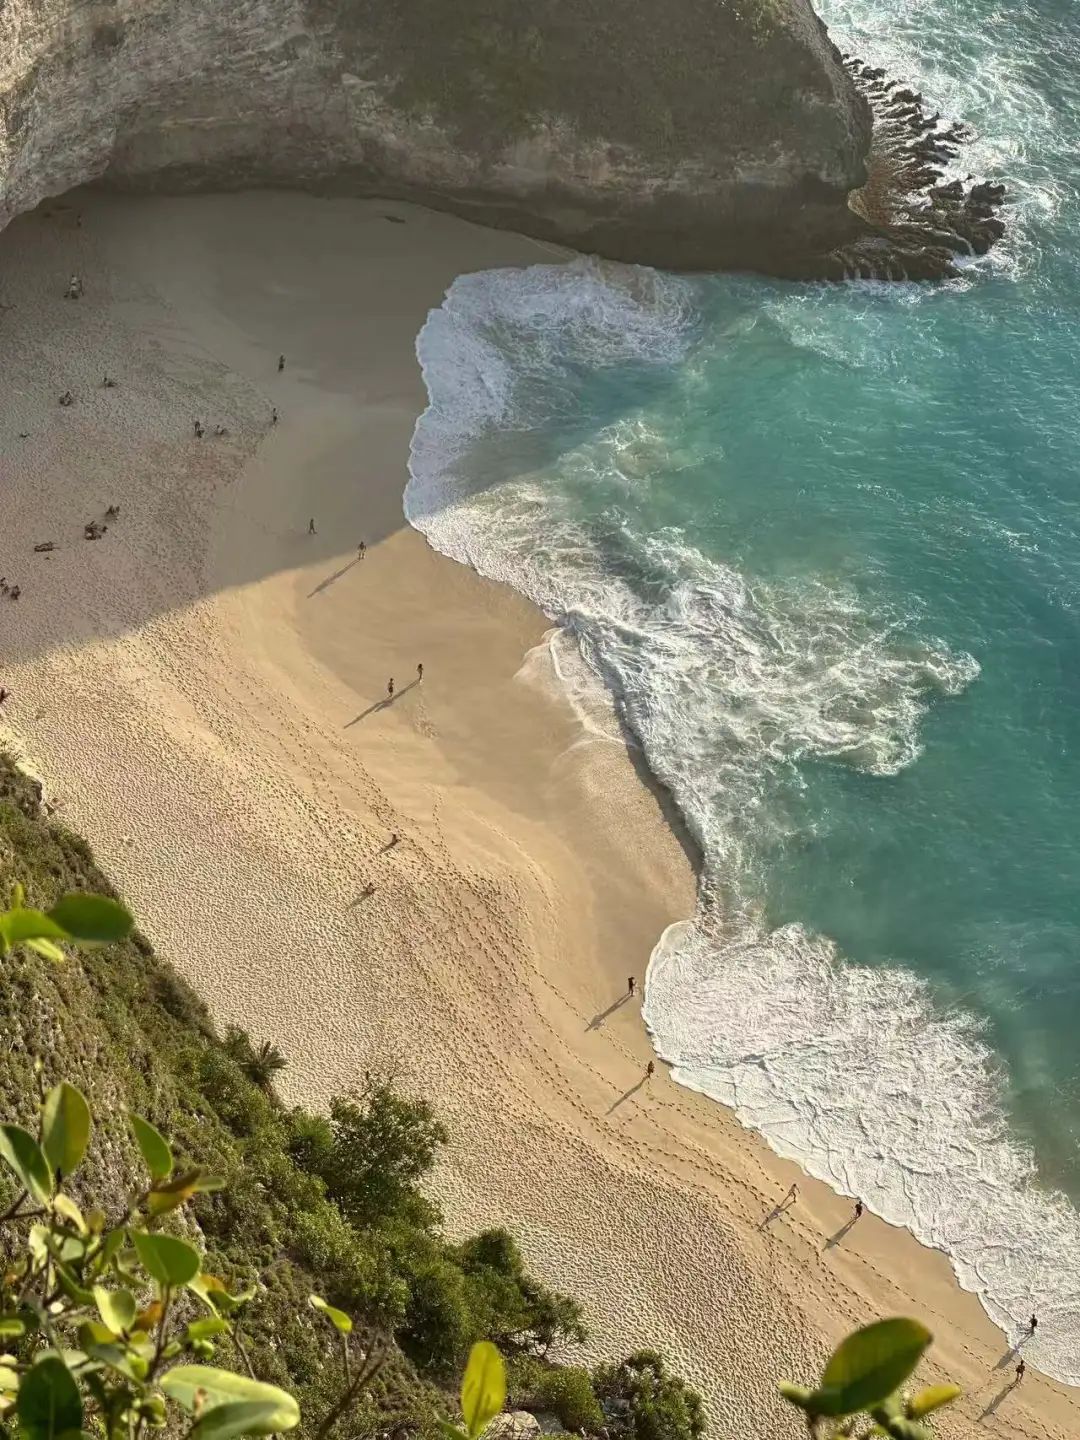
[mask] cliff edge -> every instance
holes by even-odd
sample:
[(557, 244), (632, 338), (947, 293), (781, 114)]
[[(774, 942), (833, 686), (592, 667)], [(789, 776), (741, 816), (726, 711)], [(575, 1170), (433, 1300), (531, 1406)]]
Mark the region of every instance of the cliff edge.
[(859, 237), (867, 228), (845, 202), (866, 177), (872, 114), (807, 0), (538, 0), (526, 7), (509, 0), (112, 0), (0, 0), (0, 226), (43, 199), (95, 179), (120, 186), (175, 190), (269, 185), (321, 187), (352, 194), (399, 197), (621, 260), (678, 268), (748, 268), (785, 273), (813, 273), (816, 258)]

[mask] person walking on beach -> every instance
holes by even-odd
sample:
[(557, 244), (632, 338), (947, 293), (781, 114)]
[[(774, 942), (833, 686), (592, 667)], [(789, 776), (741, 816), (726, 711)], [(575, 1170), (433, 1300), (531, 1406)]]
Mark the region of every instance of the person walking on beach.
[(1026, 1369), (1025, 1361), (1021, 1358), (1016, 1368), (1015, 1384), (1019, 1384), (1023, 1379)]
[(388, 700), (392, 701), (394, 694), (394, 681), (392, 677), (388, 681), (387, 690), (388, 696)]
[(863, 1203), (860, 1198), (855, 1201), (854, 1214), (854, 1220), (859, 1220), (862, 1216), (864, 1209)]
[(308, 534), (311, 535), (317, 534), (314, 517), (309, 518)]
[(628, 993), (629, 997), (633, 998), (636, 991), (636, 980), (634, 976), (628, 976)]
[(4, 687), (0, 686), (0, 706), (2, 706), (8, 697), (10, 692)]
[(358, 560), (364, 560), (366, 553), (366, 544), (362, 539), (358, 546)]
[(798, 1199), (798, 1189), (797, 1184), (792, 1183), (785, 1195), (781, 1204), (781, 1208), (787, 1208), (794, 1205)]
[(271, 424), (276, 424), (278, 421), (278, 412), (276, 407), (272, 407), (271, 418)]
[(655, 1063), (650, 1060), (647, 1065), (646, 1070), (646, 1078), (651, 1080), (655, 1072)]
[(1029, 1327), (1029, 1334), (1034, 1335), (1037, 1329), (1038, 1323), (1037, 1316), (1033, 1313), (1030, 1318)]
[(285, 354), (279, 354), (277, 369), (280, 374), (285, 368)]
[(418, 682), (421, 682), (423, 678), (423, 663), (421, 662), (417, 664), (417, 674)]
[(390, 839), (387, 846), (387, 850), (395, 848), (400, 842), (400, 835), (396, 832), (392, 832)]
[(204, 434), (204, 426), (200, 420), (196, 419), (194, 422), (194, 434), (196, 438), (202, 438)]

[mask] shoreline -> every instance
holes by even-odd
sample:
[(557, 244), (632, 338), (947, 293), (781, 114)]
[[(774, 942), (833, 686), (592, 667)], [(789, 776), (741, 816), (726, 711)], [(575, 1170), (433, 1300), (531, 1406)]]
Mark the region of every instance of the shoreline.
[[(6, 609), (13, 700), (5, 721), (60, 794), (62, 817), (84, 832), (130, 896), (141, 925), (226, 1021), (237, 1020), (290, 1055), (283, 1095), (323, 1102), (374, 1056), (407, 1060), (407, 1075), (443, 1110), (455, 1139), (437, 1186), (453, 1229), (505, 1222), (542, 1276), (583, 1301), (601, 1353), (654, 1343), (706, 1396), (714, 1435), (753, 1425), (775, 1436), (803, 1433), (775, 1394), (775, 1379), (806, 1380), (841, 1333), (880, 1314), (912, 1311), (938, 1331), (927, 1379), (955, 1379), (967, 1392), (941, 1433), (959, 1433), (1002, 1389), (1001, 1339), (972, 1294), (959, 1291), (947, 1259), (869, 1215), (842, 1249), (820, 1247), (849, 1214), (847, 1203), (776, 1156), (719, 1104), (642, 1070), (653, 1050), (624, 994), (628, 970), (642, 975), (656, 937), (695, 903), (688, 861), (621, 747), (585, 738), (537, 652), (549, 625), (525, 599), (433, 552), (400, 515), (407, 439), (423, 396), (411, 349), (419, 323), (459, 270), (550, 258), (532, 242), (395, 204), (253, 195), (156, 201), (83, 196), (15, 223), (0, 242), (0, 299), (12, 302), (7, 450), (12, 524), (0, 543), (0, 570), (24, 586), (17, 613)], [(1034, 1374), (993, 1416), (1003, 1433), (1075, 1433), (1080, 1395)], [(216, 910), (236, 967), (227, 975), (206, 973), (189, 928), (202, 908)], [(760, 1221), (794, 1178), (803, 1189), (796, 1216), (764, 1231)], [(80, 539), (85, 518), (116, 501), (122, 517), (101, 543)], [(191, 415), (229, 428), (221, 444), (191, 440)], [(76, 305), (59, 298), (70, 269), (87, 273), (87, 296)], [(29, 555), (47, 523), (62, 544), (54, 556)], [(381, 703), (388, 673), (402, 677), (393, 706)], [(98, 391), (102, 370), (119, 375), (119, 391)], [(65, 386), (77, 392), (70, 412), (55, 406)], [(426, 664), (423, 685), (408, 689), (416, 661)]]

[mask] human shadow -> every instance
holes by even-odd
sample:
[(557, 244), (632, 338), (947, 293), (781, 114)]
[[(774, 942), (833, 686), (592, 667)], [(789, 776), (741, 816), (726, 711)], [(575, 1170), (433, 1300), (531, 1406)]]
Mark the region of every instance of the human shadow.
[(795, 1203), (795, 1197), (788, 1193), (763, 1217), (757, 1228), (759, 1232), (765, 1230), (774, 1220), (783, 1216)]
[(393, 697), (387, 697), (379, 701), (373, 703), (347, 723), (343, 728), (350, 728), (363, 720), (373, 713), (389, 708), (393, 703)]
[(1033, 1332), (1027, 1329), (1020, 1338), (1011, 1344), (995, 1364), (994, 1369), (1001, 1370), (1016, 1362), (1024, 1347), (1033, 1337)]
[(622, 995), (604, 1010), (594, 1015), (586, 1027), (587, 1032), (600, 1028), (606, 1019), (628, 1001), (632, 997), (627, 993)]
[(647, 1082), (647, 1076), (643, 1076), (638, 1082), (616, 1099), (608, 1109), (607, 1114), (610, 1115), (626, 1101), (633, 1097)]
[(418, 678), (393, 694), (373, 703), (347, 723), (343, 728), (350, 728), (363, 720), (373, 713), (389, 708), (398, 700), (419, 684)]
[(362, 891), (358, 893), (350, 903), (348, 908), (355, 908), (361, 905), (374, 896), (376, 889), (375, 885), (369, 883)]
[(996, 1363), (994, 1367), (995, 1370), (1002, 1370), (1015, 1363), (1024, 1342), (1021, 1340), (1006, 1350)]
[(852, 1216), (826, 1241), (823, 1250), (829, 1250), (841, 1243), (857, 1222), (858, 1217)]
[(354, 559), (324, 579), (308, 594), (307, 598), (312, 598), (328, 588), (358, 563), (358, 559)]
[(977, 1418), (980, 1422), (994, 1415), (1002, 1402), (1015, 1388), (1019, 1382), (1015, 1379), (1002, 1388), (994, 1398), (984, 1409)]

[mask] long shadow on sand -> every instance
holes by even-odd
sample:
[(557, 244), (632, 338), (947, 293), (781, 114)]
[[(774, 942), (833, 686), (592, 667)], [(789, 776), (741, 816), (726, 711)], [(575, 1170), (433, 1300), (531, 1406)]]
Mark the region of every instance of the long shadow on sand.
[(1020, 1382), (1013, 1380), (1002, 1388), (994, 1398), (984, 1409), (977, 1418), (980, 1422), (995, 1415), (998, 1408)]
[(594, 1015), (586, 1027), (587, 1032), (601, 1028), (605, 1021), (631, 998), (628, 993), (622, 995), (604, 1010)]
[(823, 1249), (829, 1250), (840, 1244), (856, 1224), (858, 1217), (852, 1216), (825, 1242)]
[(327, 589), (360, 562), (354, 559), (327, 577), (308, 593), (307, 598), (312, 598)]
[(418, 679), (396, 691), (393, 696), (388, 696), (379, 701), (374, 702), (348, 722), (343, 728), (348, 729), (359, 723), (372, 714), (392, 707), (397, 701), (420, 683)]
[(646, 1085), (648, 1077), (644, 1075), (636, 1084), (631, 1087), (614, 1101), (606, 1113), (610, 1115), (628, 1100), (636, 1094)]

